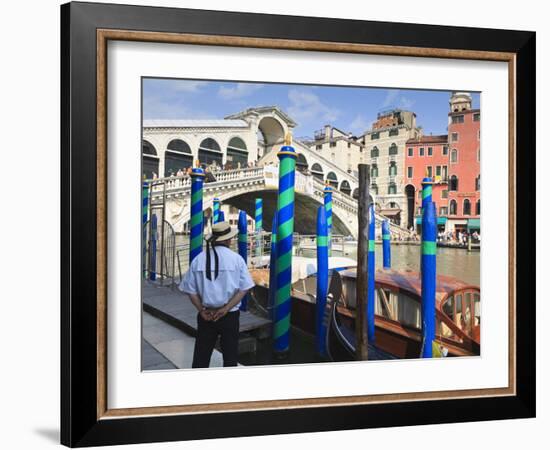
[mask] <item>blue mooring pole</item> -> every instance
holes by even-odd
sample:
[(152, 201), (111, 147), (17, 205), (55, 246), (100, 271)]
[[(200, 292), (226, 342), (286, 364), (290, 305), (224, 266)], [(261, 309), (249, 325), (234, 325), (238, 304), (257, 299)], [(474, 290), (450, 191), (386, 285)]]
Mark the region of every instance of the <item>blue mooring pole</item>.
[(325, 320), (328, 285), (329, 264), (328, 263), (328, 229), (326, 215), (326, 210), (324, 206), (319, 206), (317, 213), (317, 268), (316, 291), (316, 346), (317, 352), (321, 355), (326, 355), (326, 335), (327, 325)]
[[(247, 247), (248, 243), (247, 234), (247, 216), (245, 211), (240, 211), (238, 219), (238, 251), (239, 255), (243, 258), (247, 265)], [(247, 296), (244, 296), (241, 302), (240, 309), (242, 311), (247, 311)]]
[(156, 214), (151, 214), (151, 236), (150, 259), (150, 267), (149, 272), (151, 281), (156, 281), (156, 264), (157, 242), (157, 218)]
[(144, 181), (142, 185), (142, 252), (143, 274), (143, 278), (146, 279), (147, 266), (146, 259), (147, 251), (146, 253), (147, 243), (147, 229), (146, 225), (147, 225), (149, 205), (148, 206), (149, 198), (149, 183)]
[(213, 225), (219, 222), (220, 201), (220, 200), (217, 197), (213, 199), (213, 210), (212, 225)]
[(277, 286), (276, 280), (277, 242), (277, 211), (275, 211), (272, 222), (271, 243), (270, 255), (269, 284), (269, 309), (272, 322), (274, 319), (274, 311), (275, 297)]
[(219, 212), (219, 217), (218, 215), (219, 219), (218, 222), (225, 222), (225, 216), (223, 211), (221, 209)]
[(189, 264), (191, 264), (194, 258), (202, 252), (203, 242), (204, 219), (203, 208), (203, 185), (205, 176), (204, 172), (201, 168), (197, 167), (191, 169), (191, 209), (190, 230), (189, 243), (190, 241), (189, 260)]
[(374, 205), (370, 203), (369, 210), (368, 246), (368, 272), (367, 295), (367, 311), (366, 315), (367, 319), (367, 334), (369, 343), (374, 343), (375, 339), (375, 220)]
[(383, 263), (383, 268), (391, 268), (391, 240), (390, 229), (388, 220), (384, 220), (382, 223), (382, 229)]
[(421, 356), (423, 358), (431, 358), (433, 355), (433, 342), (435, 338), (436, 318), (435, 305), (436, 283), (437, 224), (435, 204), (431, 201), (424, 201), (428, 195), (431, 199), (431, 192), (432, 188), (431, 179), (425, 178), (422, 183), (423, 187), (422, 229), (421, 278), (422, 302), (421, 306), (422, 320), (422, 335), (423, 333)]

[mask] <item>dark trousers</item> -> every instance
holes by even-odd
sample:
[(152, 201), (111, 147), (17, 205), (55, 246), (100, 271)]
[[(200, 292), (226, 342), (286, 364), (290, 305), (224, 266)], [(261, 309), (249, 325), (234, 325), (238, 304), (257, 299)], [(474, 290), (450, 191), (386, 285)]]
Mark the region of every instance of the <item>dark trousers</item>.
[(197, 320), (198, 326), (193, 357), (192, 368), (205, 368), (209, 367), (211, 356), (217, 340), (220, 335), (220, 343), (223, 356), (223, 363), (224, 367), (237, 366), (238, 360), (238, 349), (239, 319), (240, 311), (236, 311), (227, 313), (226, 315), (216, 321), (206, 321), (198, 313)]

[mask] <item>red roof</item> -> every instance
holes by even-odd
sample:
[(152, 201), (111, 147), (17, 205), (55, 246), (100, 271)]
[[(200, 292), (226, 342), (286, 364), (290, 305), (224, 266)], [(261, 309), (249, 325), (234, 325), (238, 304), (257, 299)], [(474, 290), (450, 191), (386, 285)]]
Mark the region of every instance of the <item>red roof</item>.
[(440, 143), (447, 143), (448, 139), (448, 135), (431, 135), (427, 136), (428, 135), (415, 139), (410, 139), (405, 143), (409, 144)]

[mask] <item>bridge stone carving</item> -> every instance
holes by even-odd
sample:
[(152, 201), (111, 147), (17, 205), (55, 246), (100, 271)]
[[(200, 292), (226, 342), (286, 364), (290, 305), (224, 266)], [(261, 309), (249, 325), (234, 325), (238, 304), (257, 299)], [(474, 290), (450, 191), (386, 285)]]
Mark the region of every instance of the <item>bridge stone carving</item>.
[[(274, 165), (258, 167), (219, 172), (215, 174), (216, 180), (203, 185), (203, 207), (205, 212), (211, 211), (214, 198), (219, 198), (222, 202), (246, 211), (249, 216), (254, 217), (254, 199), (261, 196), (264, 200), (264, 228), (270, 231), (272, 215), (276, 208), (278, 181), (278, 167)], [(151, 196), (151, 205), (158, 205), (165, 201), (165, 218), (177, 232), (184, 232), (184, 226), (190, 219), (190, 178), (186, 175), (181, 177), (170, 177), (154, 181)], [(301, 234), (315, 234), (316, 208), (324, 202), (324, 184), (313, 176), (297, 172), (295, 186), (296, 197), (295, 206), (295, 231)], [(358, 223), (357, 218), (358, 207), (357, 200), (342, 192), (334, 190), (333, 195), (333, 225), (335, 234), (349, 235), (357, 238)], [(390, 232), (396, 236), (406, 237), (411, 233), (407, 230), (390, 222)], [(387, 218), (376, 213), (378, 234), (381, 221)]]

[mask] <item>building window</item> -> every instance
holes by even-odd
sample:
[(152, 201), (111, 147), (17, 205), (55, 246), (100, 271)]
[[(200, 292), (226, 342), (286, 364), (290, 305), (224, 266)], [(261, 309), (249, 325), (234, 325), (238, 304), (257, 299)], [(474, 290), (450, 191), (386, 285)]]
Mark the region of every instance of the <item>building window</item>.
[(474, 113), (473, 116), (473, 121), (475, 122), (479, 122), (480, 120), (480, 113)]
[(413, 176), (413, 167), (407, 167), (407, 176), (408, 178), (412, 178)]
[(458, 134), (457, 132), (453, 132), (452, 134), (451, 132), (451, 142), (458, 142)]
[(398, 148), (396, 144), (394, 143), (392, 143), (389, 148), (389, 155), (397, 155), (398, 153)]
[(375, 145), (371, 151), (371, 158), (375, 158), (379, 156), (379, 150)]
[(477, 135), (478, 142), (480, 139), (480, 130), (478, 130)]
[(371, 190), (374, 195), (378, 195), (378, 188), (377, 184), (373, 183), (371, 186)]
[(441, 197), (443, 199), (449, 198), (448, 197), (448, 190), (442, 190)]
[(476, 203), (476, 215), (480, 216), (480, 199), (478, 199)]
[(471, 215), (471, 204), (469, 199), (465, 199), (463, 203), (463, 215)]
[(456, 215), (457, 213), (457, 203), (454, 199), (450, 201), (449, 208), (449, 215)]
[(388, 195), (393, 195), (397, 193), (397, 191), (396, 184), (392, 182), (393, 183), (389, 183), (388, 188)]
[(447, 156), (448, 154), (448, 146), (443, 146), (442, 150), (442, 154), (443, 156)]
[(477, 161), (480, 162), (480, 150), (478, 147), (477, 152)]
[(458, 161), (458, 151), (457, 149), (453, 149), (451, 152), (450, 161), (452, 163), (457, 163)]
[(408, 150), (408, 156), (411, 157), (414, 155), (414, 151), (412, 147), (409, 147)]
[(322, 150), (322, 144), (317, 144), (316, 146), (316, 150)]
[(419, 206), (417, 209), (417, 215), (421, 215), (422, 213), (422, 208)]
[(433, 149), (432, 147), (428, 147), (428, 156), (433, 156)]
[(419, 156), (424, 156), (424, 150), (426, 150), (422, 147), (420, 147), (419, 150)]
[(421, 188), (418, 192), (418, 198), (421, 199), (422, 199), (422, 190)]
[(397, 128), (393, 128), (389, 130), (389, 136), (396, 136), (400, 133), (399, 132)]
[(436, 177), (441, 177), (441, 166), (436, 166)]
[(448, 167), (446, 166), (442, 166), (442, 180), (447, 181), (448, 175)]
[(388, 172), (390, 176), (396, 176), (397, 174), (397, 166), (395, 162), (396, 161), (391, 161), (389, 167), (389, 172)]
[(456, 115), (452, 117), (452, 123), (455, 124), (464, 123), (464, 115)]
[(371, 178), (375, 178), (378, 177), (378, 168), (376, 164), (372, 164), (371, 167)]
[(433, 176), (433, 167), (431, 166), (427, 166), (426, 169), (426, 174), (428, 178), (432, 178)]
[(449, 191), (458, 191), (458, 178), (456, 175), (452, 175), (450, 178), (449, 183)]
[(349, 141), (347, 144), (348, 149), (349, 148), (351, 148), (351, 144)]
[(331, 148), (336, 147), (337, 144), (336, 141), (332, 141), (331, 140), (330, 145)]
[(476, 176), (475, 183), (475, 190), (478, 191), (480, 190), (480, 176), (479, 174), (477, 178)]
[(448, 213), (448, 208), (446, 207), (440, 207), (439, 215), (442, 216), (446, 216)]
[(379, 139), (379, 132), (373, 132), (371, 135), (371, 140), (374, 140)]

